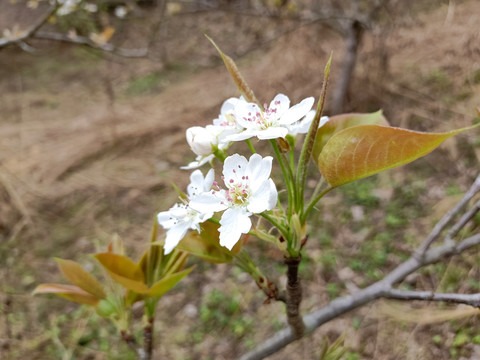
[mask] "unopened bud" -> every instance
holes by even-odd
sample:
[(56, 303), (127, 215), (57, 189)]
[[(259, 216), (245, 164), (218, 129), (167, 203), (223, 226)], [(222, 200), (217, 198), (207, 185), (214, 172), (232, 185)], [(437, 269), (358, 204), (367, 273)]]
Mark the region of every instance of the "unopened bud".
[(106, 299), (102, 299), (104, 300), (100, 300), (100, 301), (96, 307), (96, 311), (99, 316), (105, 318), (107, 318), (116, 313), (116, 309), (114, 305), (108, 300)]
[(291, 150), (291, 148), (289, 144), (286, 140), (282, 138), (277, 138), (280, 150), (283, 153), (285, 153)]

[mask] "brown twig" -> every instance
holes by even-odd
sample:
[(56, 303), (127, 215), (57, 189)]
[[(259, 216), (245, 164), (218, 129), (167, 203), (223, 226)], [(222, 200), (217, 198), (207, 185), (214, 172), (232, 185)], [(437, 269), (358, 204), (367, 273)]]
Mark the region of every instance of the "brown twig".
[(433, 301), (450, 302), (448, 303), (464, 304), (475, 307), (480, 308), (480, 293), (474, 294), (443, 293), (438, 293), (427, 291), (411, 291), (395, 289), (391, 289), (382, 296), (389, 299), (403, 300), (408, 301), (414, 300)]
[(38, 18), (37, 22), (27, 30), (20, 32), (20, 35), (14, 38), (0, 38), (0, 48), (4, 47), (11, 44), (20, 44), (25, 40), (29, 38), (39, 30), (39, 28), (43, 26), (51, 16), (55, 13), (59, 6), (58, 2), (55, 2), (42, 16)]
[(302, 299), (302, 291), (300, 278), (298, 276), (298, 267), (301, 260), (301, 256), (293, 258), (287, 256), (284, 261), (287, 266), (287, 275), (286, 298), (286, 302), (287, 320), (296, 339), (303, 337), (305, 330), (305, 325), (300, 313), (300, 306)]
[[(480, 190), (480, 176), (479, 174), (470, 188), (465, 194), (463, 198), (451, 209), (441, 218), (427, 237), (417, 250), (417, 255), (423, 256), (428, 249), (435, 240), (439, 237), (442, 232), (446, 227), (453, 219), (466, 205)], [(460, 230), (459, 228), (457, 232)]]
[(143, 347), (145, 358), (144, 356), (143, 360), (149, 360), (153, 359), (153, 333), (154, 319), (153, 317), (148, 319), (148, 325), (144, 327), (143, 335), (144, 339), (144, 341)]
[(86, 37), (80, 36), (71, 37), (65, 34), (52, 32), (45, 32), (37, 31), (31, 35), (31, 39), (32, 38), (57, 41), (70, 43), (80, 45), (84, 45), (92, 48), (101, 50), (106, 52), (110, 52), (116, 55), (124, 57), (137, 58), (146, 57), (148, 54), (148, 48), (130, 49), (120, 48), (108, 43), (103, 44), (97, 43)]

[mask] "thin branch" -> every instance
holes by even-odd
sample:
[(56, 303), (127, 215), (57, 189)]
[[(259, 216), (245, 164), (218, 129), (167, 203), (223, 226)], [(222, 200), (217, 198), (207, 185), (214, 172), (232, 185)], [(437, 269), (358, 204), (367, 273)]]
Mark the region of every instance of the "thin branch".
[[(35, 51), (32, 47), (25, 43), (26, 40), (34, 38), (37, 39), (52, 40), (87, 46), (124, 57), (138, 58), (147, 56), (149, 48), (131, 49), (120, 48), (108, 43), (103, 44), (97, 43), (86, 37), (79, 36), (71, 37), (65, 34), (50, 32), (43, 32), (39, 30), (56, 11), (60, 4), (56, 1), (43, 16), (41, 16), (35, 24), (27, 30), (20, 32), (18, 36), (10, 38), (0, 38), (0, 48), (4, 47), (11, 44), (17, 44), (23, 50), (29, 52)], [(155, 32), (152, 32), (152, 36), (154, 36)], [(151, 45), (151, 39), (148, 44)]]
[(446, 227), (453, 219), (480, 190), (480, 175), (478, 175), (476, 179), (470, 188), (459, 202), (443, 216), (439, 222), (435, 226), (431, 232), (417, 250), (417, 254), (423, 256), (428, 249), (435, 240), (439, 237), (441, 233)]
[(152, 317), (148, 319), (148, 326), (147, 324), (144, 328), (143, 336), (144, 334), (144, 341), (143, 348), (144, 358), (141, 359), (144, 360), (149, 360), (153, 359), (153, 334), (154, 318)]
[(90, 39), (86, 37), (80, 36), (71, 37), (65, 34), (50, 32), (39, 32), (34, 33), (31, 37), (33, 38), (58, 41), (76, 44), (80, 45), (84, 45), (107, 52), (110, 52), (123, 57), (129, 57), (136, 58), (143, 57), (147, 56), (148, 52), (148, 48), (132, 49), (119, 48), (109, 43), (101, 44), (94, 42)]
[(405, 290), (391, 289), (382, 296), (385, 298), (392, 299), (409, 301), (413, 300), (434, 301), (438, 301), (470, 305), (470, 306), (480, 308), (480, 293), (474, 294), (441, 293), (438, 293), (426, 291), (411, 291)]
[(452, 238), (457, 235), (459, 231), (463, 229), (466, 225), (480, 210), (480, 200), (475, 203), (475, 204), (469, 211), (462, 215), (462, 216), (447, 233), (445, 240), (446, 241), (452, 241)]
[(138, 359), (143, 360), (147, 360), (146, 354), (143, 348), (138, 346), (138, 344), (134, 337), (130, 334), (125, 331), (121, 331), (121, 337), (123, 341), (127, 344), (129, 348), (137, 354)]
[(43, 26), (50, 17), (55, 13), (59, 6), (58, 2), (56, 0), (54, 4), (47, 10), (43, 16), (39, 17), (37, 22), (27, 30), (21, 32), (20, 35), (14, 38), (0, 38), (0, 48), (1, 48), (10, 44), (21, 43), (25, 40), (29, 38), (39, 30), (39, 28)]

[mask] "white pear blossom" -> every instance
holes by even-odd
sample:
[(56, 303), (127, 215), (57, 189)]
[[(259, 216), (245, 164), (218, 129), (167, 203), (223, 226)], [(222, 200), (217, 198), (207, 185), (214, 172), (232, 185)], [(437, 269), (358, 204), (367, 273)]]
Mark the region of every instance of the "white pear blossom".
[(197, 126), (187, 129), (186, 134), (187, 141), (193, 152), (197, 155), (196, 160), (181, 168), (184, 169), (195, 169), (210, 161), (214, 158), (214, 152), (216, 149), (223, 150), (229, 146), (230, 141), (226, 141), (226, 137), (240, 132), (244, 129), (236, 123), (234, 114), (235, 106), (240, 103), (247, 105), (247, 102), (241, 97), (239, 98), (229, 98), (223, 103), (218, 118), (213, 120), (213, 125), (209, 125), (202, 127)]
[(272, 139), (281, 137), (284, 138), (289, 132), (288, 127), (306, 116), (313, 106), (314, 98), (310, 97), (303, 100), (298, 104), (290, 108), (290, 101), (288, 97), (282, 94), (278, 94), (271, 102), (269, 106), (264, 105), (265, 110), (261, 110), (259, 106), (255, 103), (237, 104), (235, 108), (235, 118), (238, 124), (246, 129), (245, 131), (227, 137), (226, 141), (236, 141), (245, 140), (255, 136), (260, 139)]
[(226, 189), (213, 190), (199, 195), (190, 201), (191, 208), (203, 212), (215, 212), (224, 211), (220, 220), (220, 244), (231, 250), (238, 241), (241, 235), (249, 232), (252, 225), (250, 218), (251, 214), (256, 214), (273, 209), (277, 202), (277, 190), (270, 176), (272, 165), (272, 157), (268, 156), (264, 158), (257, 154), (252, 155), (249, 160), (242, 156), (235, 154), (224, 159), (223, 177)]
[(197, 156), (195, 160), (186, 166), (180, 167), (183, 169), (195, 169), (210, 161), (214, 158), (214, 154), (215, 148), (222, 150), (228, 145), (219, 141), (219, 138), (223, 130), (220, 126), (208, 125), (204, 127), (195, 126), (187, 129), (186, 136), (187, 141), (192, 150)]
[(58, 8), (57, 13), (59, 16), (63, 16), (68, 14), (76, 10), (78, 5), (81, 1), (82, 0), (58, 0), (58, 4), (60, 5), (59, 10)]
[(84, 5), (84, 9), (88, 12), (92, 13), (96, 13), (98, 10), (98, 6), (95, 4), (89, 3), (85, 3)]
[(212, 168), (204, 178), (200, 170), (194, 171), (190, 177), (190, 183), (187, 188), (188, 198), (182, 203), (177, 203), (167, 211), (158, 213), (157, 218), (158, 223), (163, 227), (168, 230), (166, 236), (164, 248), (165, 254), (170, 253), (177, 245), (185, 235), (189, 229), (200, 231), (199, 225), (213, 216), (213, 211), (198, 211), (191, 208), (190, 202), (198, 196), (203, 193), (210, 190), (214, 181), (214, 171)]
[(117, 6), (114, 11), (114, 13), (116, 17), (121, 19), (125, 17), (127, 15), (128, 11), (128, 9), (124, 6)]
[(235, 130), (235, 132), (239, 132), (243, 130), (243, 127), (238, 124), (235, 117), (235, 108), (241, 106), (245, 106), (248, 104), (243, 97), (237, 98), (232, 97), (226, 100), (222, 105), (219, 117), (213, 120), (213, 124), (216, 126), (222, 126), (224, 130)]

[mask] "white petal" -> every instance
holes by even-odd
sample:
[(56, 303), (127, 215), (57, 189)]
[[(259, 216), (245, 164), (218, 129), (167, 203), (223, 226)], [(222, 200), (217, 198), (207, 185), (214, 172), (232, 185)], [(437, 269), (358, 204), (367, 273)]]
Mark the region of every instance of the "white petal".
[(270, 127), (264, 130), (256, 131), (255, 134), (260, 140), (272, 139), (279, 138), (283, 138), (288, 134), (288, 130), (286, 128), (282, 127)]
[(270, 196), (268, 201), (267, 210), (271, 210), (276, 206), (278, 198), (278, 195), (277, 190), (275, 184), (272, 179), (269, 179), (270, 186), (270, 190), (269, 192)]
[(247, 208), (250, 212), (255, 213), (260, 213), (268, 209), (269, 203), (271, 197), (270, 192), (271, 190), (270, 181), (267, 180), (262, 182), (255, 192), (252, 192), (249, 197), (249, 200)]
[(270, 156), (263, 158), (258, 154), (254, 154), (250, 157), (245, 174), (249, 179), (249, 183), (253, 191), (263, 182), (267, 180), (270, 176), (271, 171), (272, 167), (272, 162), (273, 158)]
[(201, 166), (210, 161), (215, 157), (212, 153), (211, 155), (205, 157), (201, 156), (197, 156), (196, 161), (190, 163), (186, 166), (179, 167), (184, 170), (189, 170), (196, 169)]
[(195, 170), (190, 176), (190, 183), (187, 187), (187, 190), (189, 197), (192, 197), (199, 194), (204, 191), (203, 189), (204, 177), (201, 171), (199, 170)]
[(167, 235), (165, 241), (164, 250), (165, 254), (167, 254), (171, 252), (177, 245), (180, 241), (184, 237), (190, 226), (191, 225), (187, 222), (182, 222), (171, 228), (167, 231)]
[(215, 191), (215, 193), (210, 192), (206, 192), (196, 196), (190, 200), (189, 204), (190, 208), (203, 214), (207, 214), (213, 212), (224, 211), (227, 207), (227, 201), (225, 197), (224, 191)]
[(290, 101), (288, 97), (283, 94), (279, 94), (275, 96), (275, 97), (271, 102), (269, 106), (269, 109), (277, 109), (276, 111), (277, 117), (275, 118), (279, 118), (289, 109), (290, 105)]
[(176, 218), (173, 218), (170, 212), (171, 211), (164, 211), (157, 214), (157, 220), (160, 225), (166, 229), (169, 229), (176, 224)]
[(186, 138), (188, 143), (192, 150), (196, 155), (207, 156), (212, 153), (212, 146), (217, 144), (216, 138), (216, 134), (210, 129), (205, 128), (197, 126), (186, 129)]
[[(224, 181), (227, 187), (232, 183), (243, 176), (247, 167), (248, 163), (247, 159), (245, 157), (238, 154), (233, 154), (225, 159), (223, 170)], [(230, 180), (234, 180), (233, 182)]]
[(295, 136), (298, 134), (303, 134), (307, 133), (309, 129), (314, 118), (316, 111), (311, 109), (303, 119), (296, 122), (287, 126), (290, 135)]
[(279, 121), (280, 124), (287, 125), (291, 124), (299, 120), (306, 115), (311, 109), (313, 105), (314, 101), (314, 97), (310, 97), (303, 100), (299, 103), (287, 110), (281, 117)]
[(224, 246), (231, 250), (238, 241), (243, 233), (244, 234), (249, 232), (251, 228), (250, 214), (246, 212), (244, 208), (231, 208), (226, 210), (222, 216), (220, 221), (221, 227), (219, 228), (220, 236), (220, 245)]
[(208, 125), (205, 128), (205, 129), (208, 133), (210, 136), (211, 141), (212, 139), (212, 143), (214, 146), (217, 142), (216, 139), (219, 135), (225, 131), (225, 127), (224, 126)]
[(224, 141), (228, 142), (237, 141), (242, 141), (251, 138), (251, 137), (256, 136), (256, 131), (253, 129), (247, 129), (247, 130), (240, 132), (239, 132), (236, 134), (230, 135), (225, 137)]
[(242, 127), (247, 128), (256, 128), (260, 125), (256, 122), (258, 118), (263, 116), (263, 114), (259, 107), (254, 103), (248, 103), (238, 102), (235, 108), (235, 119), (238, 124)]
[(227, 99), (222, 105), (220, 113), (224, 115), (228, 113), (233, 113), (235, 106), (240, 100), (241, 99), (237, 98), (232, 97), (232, 98)]
[(213, 185), (215, 173), (214, 175), (214, 170), (212, 167), (207, 173), (205, 177), (203, 187), (203, 191), (209, 191)]
[(327, 116), (323, 116), (320, 118), (319, 127), (319, 128), (326, 124), (329, 120), (329, 117)]

